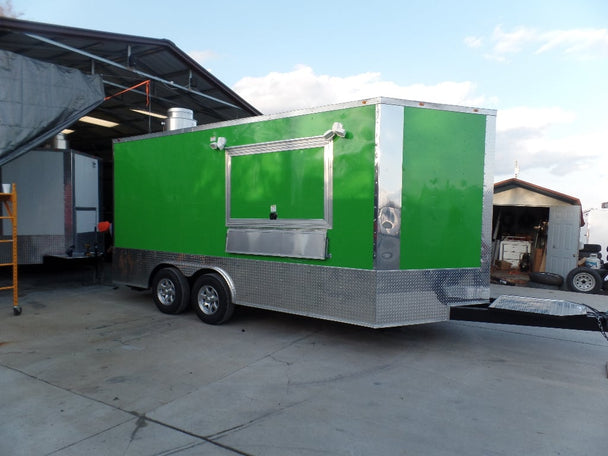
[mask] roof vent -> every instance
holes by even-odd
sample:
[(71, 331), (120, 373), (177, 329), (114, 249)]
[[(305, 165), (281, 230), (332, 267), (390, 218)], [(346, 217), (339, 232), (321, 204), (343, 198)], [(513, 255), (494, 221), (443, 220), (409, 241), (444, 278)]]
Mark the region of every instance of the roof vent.
[(176, 107), (168, 109), (168, 114), (166, 122), (166, 130), (168, 131), (175, 130), (197, 126), (197, 121), (193, 118), (193, 111), (189, 109)]

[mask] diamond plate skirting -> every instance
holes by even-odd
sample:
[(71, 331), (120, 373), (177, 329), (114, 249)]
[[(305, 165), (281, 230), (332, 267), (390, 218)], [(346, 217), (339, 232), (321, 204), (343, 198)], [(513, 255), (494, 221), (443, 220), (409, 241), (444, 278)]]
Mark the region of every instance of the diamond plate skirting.
[(395, 271), (366, 270), (253, 260), (227, 258), (116, 248), (114, 252), (114, 283), (148, 289), (153, 274), (157, 268), (171, 265), (179, 268), (187, 278), (202, 270), (215, 270), (228, 277), (233, 286), (233, 300), (237, 304), (377, 328), (449, 320), (449, 305), (456, 304), (486, 302), (489, 298), (489, 277), (486, 281), (478, 269)]
[[(66, 240), (64, 235), (18, 235), (18, 264), (42, 264), (45, 255), (60, 255), (65, 254), (66, 246)], [(6, 243), (0, 244), (0, 261), (5, 261), (11, 257), (11, 247), (10, 243)], [(2, 235), (2, 239), (9, 239), (10, 237)]]
[[(43, 264), (45, 256), (63, 256), (73, 241), (69, 238), (63, 235), (18, 235), (18, 265), (35, 264)], [(93, 252), (96, 244), (99, 251), (104, 252), (103, 236), (97, 233), (92, 232), (90, 233), (80, 233), (76, 235), (76, 246), (75, 255), (84, 255), (87, 244), (90, 251)], [(2, 243), (0, 246), (0, 262), (6, 262), (10, 260), (11, 256), (11, 243)], [(11, 239), (7, 236), (0, 236), (0, 239)]]

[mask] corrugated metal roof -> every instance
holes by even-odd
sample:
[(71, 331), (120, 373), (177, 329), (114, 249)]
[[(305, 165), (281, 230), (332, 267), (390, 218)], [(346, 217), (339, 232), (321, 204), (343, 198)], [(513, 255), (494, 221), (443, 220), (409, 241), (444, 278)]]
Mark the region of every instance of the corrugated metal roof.
[(112, 139), (155, 132), (163, 130), (163, 120), (134, 112), (132, 108), (166, 114), (169, 108), (180, 107), (193, 110), (195, 119), (199, 125), (218, 121), (229, 120), (259, 115), (259, 111), (239, 96), (196, 62), (169, 40), (142, 37), (25, 21), (8, 18), (0, 18), (0, 48), (35, 59), (80, 70), (84, 73), (102, 75), (106, 96), (111, 96), (149, 79), (149, 97), (144, 85), (107, 100), (88, 115), (118, 123), (115, 128), (107, 128), (76, 122), (71, 128), (76, 131), (68, 136), (71, 147), (81, 151), (103, 156), (110, 153)]

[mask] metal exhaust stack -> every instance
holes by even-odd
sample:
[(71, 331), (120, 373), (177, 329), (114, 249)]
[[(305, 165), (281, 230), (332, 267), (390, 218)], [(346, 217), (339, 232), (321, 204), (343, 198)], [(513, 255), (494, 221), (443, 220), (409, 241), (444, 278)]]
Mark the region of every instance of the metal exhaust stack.
[(189, 109), (176, 107), (168, 109), (168, 115), (166, 123), (166, 131), (170, 131), (175, 130), (197, 126), (197, 121), (193, 118), (193, 111)]

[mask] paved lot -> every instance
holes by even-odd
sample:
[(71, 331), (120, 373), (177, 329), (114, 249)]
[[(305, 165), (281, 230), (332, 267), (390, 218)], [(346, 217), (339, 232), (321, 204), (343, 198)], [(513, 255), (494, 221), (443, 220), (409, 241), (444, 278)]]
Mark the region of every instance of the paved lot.
[(112, 287), (107, 280), (94, 286), (85, 275), (34, 271), (22, 277), (22, 316), (13, 317), (8, 296), (0, 297), (0, 455), (303, 455), (590, 455), (604, 453), (608, 443), (608, 380), (606, 371), (608, 344), (599, 333), (462, 322), (450, 322), (384, 330), (368, 329), (250, 309), (240, 309), (230, 323), (217, 327), (202, 324), (192, 312), (175, 317), (157, 312), (148, 293)]

